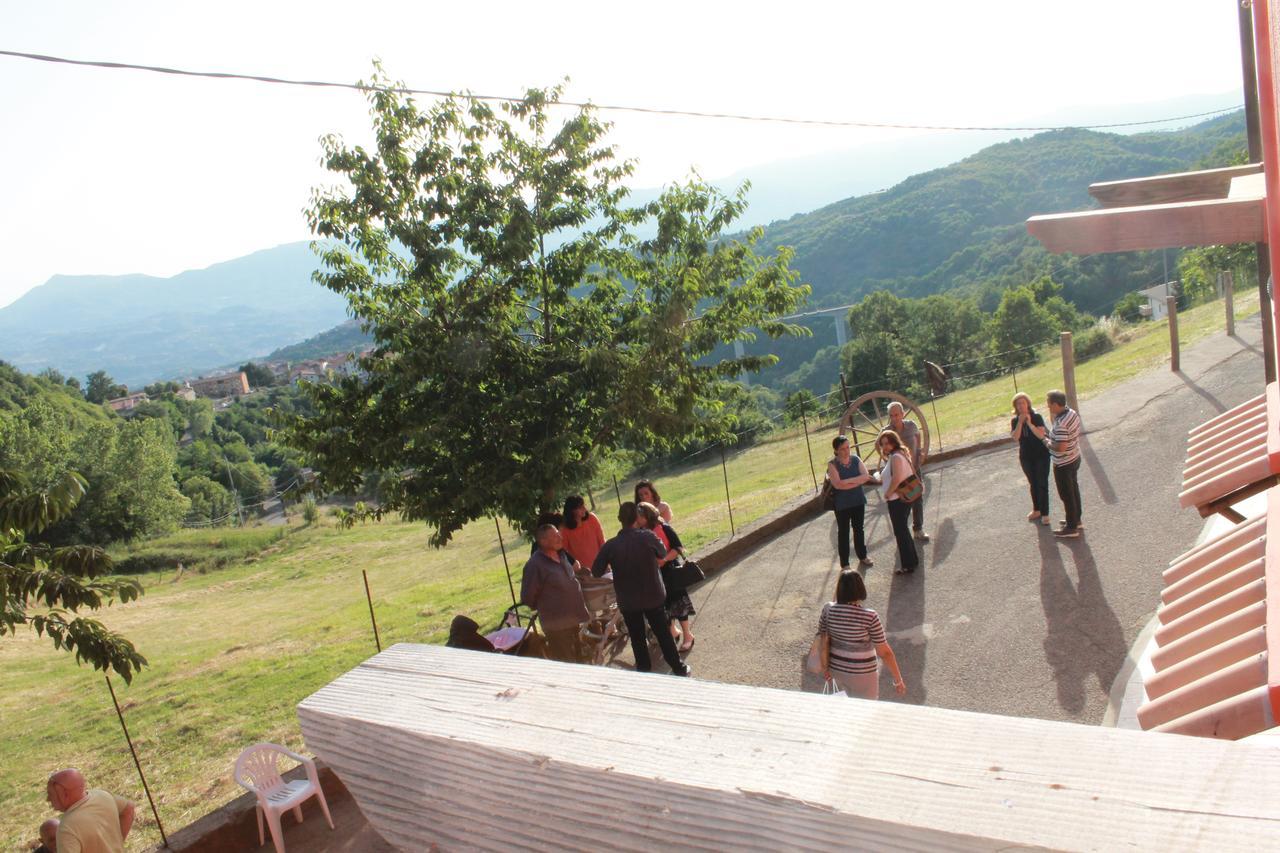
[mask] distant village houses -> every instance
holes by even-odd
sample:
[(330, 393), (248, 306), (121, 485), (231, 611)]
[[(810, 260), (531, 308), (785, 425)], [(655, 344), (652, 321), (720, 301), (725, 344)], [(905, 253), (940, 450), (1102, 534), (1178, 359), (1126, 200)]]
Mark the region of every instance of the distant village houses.
[(116, 412), (120, 413), (129, 412), (137, 406), (141, 404), (149, 402), (149, 397), (147, 393), (143, 392), (138, 392), (121, 397), (107, 400), (106, 405)]
[(192, 380), (189, 384), (194, 393), (199, 396), (217, 399), (228, 397), (236, 397), (247, 395), (250, 391), (248, 380), (243, 370), (230, 373), (223, 374)]

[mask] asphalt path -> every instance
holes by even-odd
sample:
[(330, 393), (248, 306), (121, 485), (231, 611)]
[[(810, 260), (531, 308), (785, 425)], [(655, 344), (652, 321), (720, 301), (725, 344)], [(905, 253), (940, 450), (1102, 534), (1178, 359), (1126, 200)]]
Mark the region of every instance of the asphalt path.
[[(1192, 545), (1203, 522), (1193, 510), (1180, 510), (1177, 503), (1187, 429), (1263, 391), (1259, 320), (1238, 323), (1236, 338), (1217, 335), (1183, 352), (1181, 373), (1161, 367), (1080, 402), (1085, 432), (1080, 478), (1086, 531), (1078, 540), (1058, 540), (1047, 526), (1026, 522), (1030, 498), (1013, 445), (926, 468), (925, 526), (933, 541), (921, 546), (922, 568), (912, 575), (893, 575), (897, 555), (886, 511), (878, 495), (871, 498), (867, 513), (868, 544), (875, 566), (866, 572), (870, 606), (880, 612), (909, 689), (901, 699), (893, 693), (887, 673), (881, 675), (881, 699), (1000, 714), (1100, 723), (1113, 685), (1136, 638), (1154, 614), (1164, 566)], [(769, 542), (694, 590), (696, 646), (687, 658), (698, 678), (790, 689), (814, 689), (818, 684), (804, 674), (802, 661), (812, 639), (822, 604), (832, 598), (838, 570), (833, 515), (826, 514)], [(1062, 508), (1051, 483), (1051, 507), (1056, 526)]]

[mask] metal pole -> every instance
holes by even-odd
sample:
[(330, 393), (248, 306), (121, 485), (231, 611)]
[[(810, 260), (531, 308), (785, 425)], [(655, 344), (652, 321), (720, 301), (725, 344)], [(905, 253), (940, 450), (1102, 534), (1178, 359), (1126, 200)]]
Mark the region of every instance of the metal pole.
[(1170, 363), (1171, 371), (1176, 372), (1180, 371), (1180, 357), (1177, 312), (1177, 298), (1171, 295), (1166, 297), (1167, 316), (1169, 329), (1171, 350)]
[(808, 453), (809, 467), (813, 480), (815, 494), (818, 490), (818, 485), (816, 479), (816, 473), (813, 460), (812, 452), (807, 424), (807, 416), (805, 410), (803, 399), (801, 401), (801, 410), (802, 420), (806, 442), (806, 448)]
[(366, 570), (362, 570), (362, 574), (364, 583), (371, 621), (375, 638), (375, 643), (379, 654), (382, 650), (379, 633), (374, 612), (369, 584)]
[(1234, 307), (1234, 271), (1228, 270), (1220, 274), (1222, 282), (1226, 317), (1225, 319), (1226, 331), (1227, 336), (1234, 336), (1235, 332)]
[(720, 443), (720, 452), (722, 463), (722, 470), (724, 478), (726, 497), (726, 501), (731, 529), (731, 537), (736, 535), (736, 530), (734, 524), (729, 489), (729, 483), (727, 473), (727, 465), (725, 457), (724, 444)]
[(615, 487), (615, 492), (619, 506), (621, 506), (621, 499), (619, 486), (616, 474), (613, 474), (613, 483)]
[(935, 431), (938, 437), (938, 450), (942, 451), (943, 447), (939, 422), (936, 410), (936, 398), (931, 389), (930, 396), (931, 406), (933, 411), (933, 415), (935, 420)]
[(111, 697), (130, 751), (141, 780), (142, 784), (160, 833), (164, 847), (169, 847), (166, 834), (137, 755), (109, 676), (104, 675)]
[(495, 515), (494, 520), (495, 526), (506, 572), (513, 604), (514, 608), (518, 603), (514, 589), (512, 577), (499, 522)]

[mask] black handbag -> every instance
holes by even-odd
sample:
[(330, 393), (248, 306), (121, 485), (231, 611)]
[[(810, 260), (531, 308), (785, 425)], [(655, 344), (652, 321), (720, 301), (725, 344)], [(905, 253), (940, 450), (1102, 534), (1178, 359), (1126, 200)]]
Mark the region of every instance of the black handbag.
[(680, 590), (687, 589), (705, 579), (705, 574), (696, 561), (686, 560), (667, 564), (662, 567), (662, 577), (665, 585), (669, 590)]
[(835, 499), (836, 491), (829, 478), (824, 478), (820, 498), (823, 511), (835, 511)]

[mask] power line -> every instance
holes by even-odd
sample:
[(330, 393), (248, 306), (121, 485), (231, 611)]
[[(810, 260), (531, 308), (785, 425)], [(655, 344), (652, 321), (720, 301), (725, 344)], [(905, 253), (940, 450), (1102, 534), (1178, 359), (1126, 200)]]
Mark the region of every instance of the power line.
[[(810, 119), (748, 114), (686, 110), (615, 104), (600, 104), (584, 101), (555, 100), (549, 103), (556, 106), (656, 115), (813, 126), (938, 131), (988, 131), (1039, 132), (1074, 129), (1103, 130), (1155, 125), (1219, 115), (1241, 109), (1241, 104), (1203, 112), (1159, 119), (1108, 123), (1052, 126), (955, 126), (919, 123)], [(376, 91), (447, 98), (457, 97), (473, 101), (516, 103), (524, 100), (518, 97), (404, 87), (289, 78), (234, 72), (204, 71), (122, 62), (78, 59), (17, 51), (0, 50), (0, 55), (49, 63), (117, 70), (132, 70), (179, 76), (226, 80), (240, 80), (270, 84), (351, 90), (365, 92)]]

